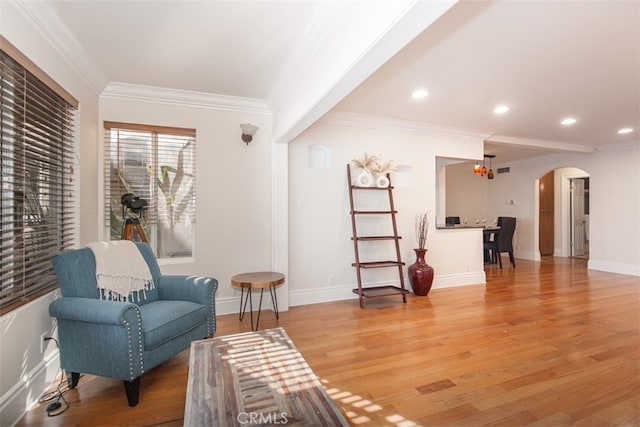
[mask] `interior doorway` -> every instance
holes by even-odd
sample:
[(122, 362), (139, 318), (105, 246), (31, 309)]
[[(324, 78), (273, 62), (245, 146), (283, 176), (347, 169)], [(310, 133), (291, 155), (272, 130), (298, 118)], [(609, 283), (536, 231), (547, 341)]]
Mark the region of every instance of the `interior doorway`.
[(539, 180), (539, 208), (538, 212), (539, 216), (539, 251), (541, 256), (553, 256), (555, 247), (555, 229), (554, 225), (555, 217), (555, 199), (554, 178), (555, 174), (554, 171), (550, 171)]
[(570, 178), (570, 190), (571, 194), (570, 201), (570, 232), (571, 252), (570, 256), (585, 259), (589, 259), (589, 177)]
[(548, 172), (536, 179), (537, 191), (536, 215), (538, 250), (536, 254), (537, 260), (542, 256), (572, 257), (588, 259), (590, 250), (589, 233), (589, 192), (590, 188), (589, 175), (586, 171), (573, 167), (561, 167)]

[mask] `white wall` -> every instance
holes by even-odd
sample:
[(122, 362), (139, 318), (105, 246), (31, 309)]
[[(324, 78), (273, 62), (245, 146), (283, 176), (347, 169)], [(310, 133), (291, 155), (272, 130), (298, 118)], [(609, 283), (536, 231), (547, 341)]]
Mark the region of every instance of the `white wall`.
[[(34, 26), (28, 11), (15, 2), (0, 1), (0, 30), (5, 38), (79, 101), (77, 128), (77, 157), (80, 169), (76, 171), (79, 179), (79, 197), (75, 202), (79, 205), (81, 214), (76, 227), (79, 233), (78, 240), (83, 241), (95, 240), (97, 236), (97, 178), (94, 173), (97, 163), (97, 135), (98, 99), (97, 92), (76, 72), (77, 68), (65, 60), (65, 56), (56, 48), (49, 35), (43, 32), (43, 28)], [(45, 332), (54, 334), (55, 326), (48, 314), (48, 306), (57, 293), (51, 293), (0, 317), (0, 422), (2, 426), (14, 424), (54, 379), (58, 368), (58, 354), (54, 344), (50, 342), (44, 355), (40, 355), (40, 335)]]
[[(414, 231), (415, 214), (420, 211), (430, 211), (431, 223), (427, 244), (427, 262), (435, 268), (434, 288), (471, 283), (484, 283), (481, 230), (435, 230), (436, 156), (472, 156), (482, 149), (482, 140), (420, 131), (411, 132), (379, 127), (379, 122), (362, 122), (356, 125), (342, 125), (329, 119), (315, 124), (289, 145), (289, 261), (290, 297), (291, 305), (297, 305), (351, 298), (356, 296), (350, 292), (356, 285), (355, 269), (351, 265), (354, 259), (346, 170), (346, 166), (352, 159), (363, 157), (365, 153), (381, 155), (384, 160), (393, 160), (395, 165), (407, 165), (413, 167), (413, 187), (395, 188), (394, 194), (402, 252), (402, 258), (408, 265), (416, 261), (413, 249), (416, 245)], [(330, 149), (332, 164), (328, 169), (313, 169), (308, 167), (308, 148), (315, 144), (322, 144)], [(383, 283), (398, 283), (397, 273), (391, 269), (376, 269), (364, 279), (367, 284)], [(364, 249), (373, 260), (376, 255), (388, 253), (381, 245), (381, 249)], [(384, 226), (373, 220), (365, 220), (372, 223), (371, 227)], [(405, 284), (409, 290), (410, 286), (405, 273)]]
[[(593, 154), (559, 154), (539, 159), (510, 163), (510, 173), (497, 175), (494, 181), (493, 191), (489, 193), (489, 216), (507, 215), (518, 217), (515, 245), (516, 257), (535, 259), (538, 253), (537, 190), (536, 180), (550, 170), (568, 167), (577, 168), (587, 173), (590, 178), (590, 241), (589, 268), (626, 274), (640, 275), (640, 224), (637, 220), (640, 216), (640, 142), (604, 146)], [(506, 201), (511, 199), (515, 200), (515, 205), (507, 205)]]
[[(269, 114), (246, 111), (228, 111), (218, 108), (209, 108), (156, 102), (149, 96), (145, 100), (103, 95), (100, 100), (100, 120), (191, 128), (196, 129), (196, 226), (194, 255), (192, 259), (160, 261), (162, 274), (195, 274), (217, 278), (219, 286), (216, 296), (216, 306), (219, 314), (238, 312), (240, 292), (230, 285), (230, 276), (241, 272), (270, 270), (272, 266), (272, 220), (272, 163), (271, 118)], [(248, 122), (257, 125), (259, 130), (248, 145), (241, 140), (241, 130), (239, 124)]]

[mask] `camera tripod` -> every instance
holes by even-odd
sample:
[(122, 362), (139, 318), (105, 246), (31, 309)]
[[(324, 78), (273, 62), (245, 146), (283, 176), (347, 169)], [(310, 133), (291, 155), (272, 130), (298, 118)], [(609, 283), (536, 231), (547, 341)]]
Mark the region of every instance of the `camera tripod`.
[(148, 243), (148, 240), (143, 228), (138, 218), (126, 218), (122, 233), (121, 240), (133, 240), (134, 234), (134, 227), (137, 232), (142, 242)]

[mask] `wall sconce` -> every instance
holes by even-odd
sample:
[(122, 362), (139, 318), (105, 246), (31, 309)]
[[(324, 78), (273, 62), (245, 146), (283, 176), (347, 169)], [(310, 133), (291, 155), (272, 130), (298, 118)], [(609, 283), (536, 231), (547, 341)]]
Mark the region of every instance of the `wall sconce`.
[(255, 134), (259, 129), (257, 126), (247, 123), (243, 124), (239, 124), (242, 130), (242, 139), (248, 146), (248, 143), (252, 141), (252, 139)]

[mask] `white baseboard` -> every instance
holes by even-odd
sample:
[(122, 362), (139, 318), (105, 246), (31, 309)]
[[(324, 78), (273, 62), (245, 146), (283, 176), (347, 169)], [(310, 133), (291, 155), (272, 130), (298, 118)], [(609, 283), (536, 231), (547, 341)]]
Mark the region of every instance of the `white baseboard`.
[[(240, 297), (234, 297), (217, 298), (215, 299), (216, 311), (216, 316), (221, 315), (235, 314), (239, 316), (240, 304)], [(270, 297), (267, 290), (263, 296), (261, 310), (272, 310), (272, 305)], [(257, 297), (252, 295), (251, 302), (253, 305), (253, 310), (257, 312), (259, 305), (259, 292)], [(247, 302), (247, 306), (246, 310), (248, 315), (250, 306)]]
[(588, 269), (602, 271), (627, 275), (640, 276), (640, 265), (598, 260), (588, 259)]
[(59, 373), (59, 354), (58, 350), (53, 350), (31, 371), (22, 377), (21, 381), (8, 390), (0, 399), (0, 426), (13, 426), (20, 420), (33, 405), (37, 403), (40, 397), (56, 379)]
[[(346, 285), (315, 288), (309, 289), (300, 289), (296, 288), (290, 289), (289, 296), (289, 307), (323, 303), (353, 299), (357, 298), (356, 294), (351, 291), (357, 287), (356, 283)], [(441, 275), (435, 275), (432, 289), (445, 288), (451, 287), (486, 283), (486, 277), (484, 271), (476, 271), (457, 274)], [(240, 297), (216, 298), (216, 315), (238, 314), (240, 305)], [(271, 303), (269, 298), (263, 299), (263, 309), (272, 310)], [(258, 306), (259, 298), (252, 298), (254, 309)], [(405, 286), (409, 291), (411, 288), (408, 279), (405, 279)], [(383, 283), (369, 283), (366, 285), (373, 286), (378, 285)], [(390, 283), (393, 285), (399, 286), (399, 283)]]
[[(357, 295), (351, 291), (357, 287), (356, 283), (352, 284), (337, 286), (324, 286), (319, 288), (305, 289), (294, 288), (289, 290), (289, 307), (338, 301), (353, 299), (357, 299)], [(432, 289), (444, 288), (469, 285), (486, 284), (486, 278), (484, 270), (480, 271), (435, 276)], [(216, 298), (216, 315), (238, 314), (240, 305), (240, 296), (234, 297)], [(272, 310), (272, 305), (268, 297), (263, 300), (263, 309)], [(257, 310), (259, 298), (255, 297), (252, 298), (254, 310)], [(408, 278), (405, 278), (405, 287), (411, 291), (411, 289)], [(380, 285), (383, 283), (368, 283), (367, 286), (373, 286)], [(400, 283), (389, 283), (398, 287)], [(282, 311), (286, 311), (284, 307), (279, 307)], [(383, 284), (389, 284), (388, 281)]]
[[(519, 259), (517, 258), (533, 261), (540, 261), (540, 257), (539, 252), (528, 251), (516, 250), (518, 251), (514, 251), (514, 258)], [(517, 262), (516, 260), (516, 264), (517, 266)]]
[[(297, 306), (353, 299), (357, 299), (357, 295), (351, 290), (357, 288), (356, 284), (300, 290), (292, 289), (289, 295), (289, 300), (290, 306)], [(443, 275), (435, 275), (432, 289), (446, 288), (450, 287), (470, 285), (485, 284), (486, 280), (484, 271), (457, 274)], [(409, 291), (411, 288), (408, 279), (405, 282), (405, 286)], [(371, 283), (367, 285), (373, 286), (378, 285), (377, 283)], [(399, 286), (399, 283), (391, 283), (392, 285)], [(386, 281), (385, 284), (390, 284)]]
[(486, 284), (486, 276), (484, 270), (483, 271), (459, 273), (437, 276), (434, 279), (432, 289), (436, 289), (471, 285)]
[[(586, 267), (590, 270), (595, 270), (607, 272), (627, 275), (640, 276), (640, 265), (608, 261), (589, 259)], [(514, 254), (516, 258), (520, 258), (535, 261), (540, 261), (540, 256), (533, 252), (518, 251)], [(556, 250), (553, 256), (564, 258), (569, 258), (565, 255), (559, 255), (560, 251)]]
[(352, 290), (358, 286), (354, 284), (355, 285), (347, 285), (309, 289), (294, 289), (290, 291), (289, 298), (289, 302), (290, 306), (297, 306), (346, 300), (359, 298)]

